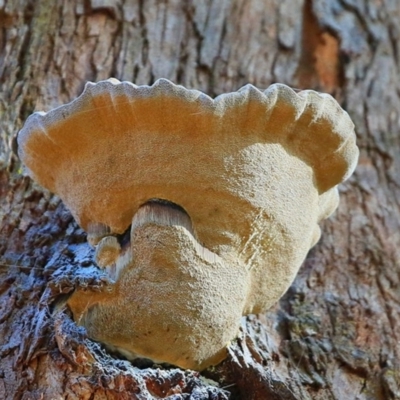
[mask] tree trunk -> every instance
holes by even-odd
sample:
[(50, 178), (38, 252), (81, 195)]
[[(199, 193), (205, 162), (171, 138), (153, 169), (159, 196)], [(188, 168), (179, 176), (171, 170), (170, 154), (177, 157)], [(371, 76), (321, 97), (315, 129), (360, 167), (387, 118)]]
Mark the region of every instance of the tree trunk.
[[(398, 0), (213, 0), (209, 1), (73, 0), (61, 2), (46, 0), (0, 1), (0, 166), (0, 399), (7, 399), (349, 399), (400, 399), (400, 79), (400, 6)], [(355, 123), (361, 157), (355, 175), (341, 187), (341, 203), (335, 215), (322, 225), (322, 239), (311, 251), (291, 288), (278, 304), (265, 314), (244, 318), (241, 337), (229, 346), (229, 357), (219, 365), (199, 373), (155, 366), (137, 365), (111, 356), (98, 344), (86, 338), (84, 330), (76, 327), (68, 310), (59, 306), (60, 299), (79, 285), (100, 286), (104, 283), (94, 264), (92, 251), (86, 243), (86, 237), (57, 197), (40, 188), (22, 174), (19, 162), (12, 154), (12, 138), (32, 111), (48, 110), (71, 100), (80, 94), (86, 81), (97, 81), (111, 76), (139, 84), (150, 84), (161, 76), (213, 96), (236, 89), (249, 82), (262, 89), (277, 81), (295, 88), (308, 88), (331, 93), (349, 113)]]

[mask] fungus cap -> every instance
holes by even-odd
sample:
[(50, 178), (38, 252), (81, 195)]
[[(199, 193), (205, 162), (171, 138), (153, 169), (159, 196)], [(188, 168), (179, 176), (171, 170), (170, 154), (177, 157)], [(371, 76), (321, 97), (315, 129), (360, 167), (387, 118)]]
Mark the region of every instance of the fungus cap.
[[(60, 196), (77, 221), (88, 233), (88, 241), (97, 246), (97, 260), (116, 282), (111, 294), (76, 291), (68, 301), (76, 320), (84, 324), (90, 336), (130, 355), (138, 355), (188, 368), (200, 369), (217, 362), (224, 357), (226, 344), (237, 335), (241, 315), (265, 311), (278, 300), (291, 284), (308, 251), (320, 238), (319, 222), (330, 215), (338, 205), (337, 185), (353, 173), (358, 157), (353, 123), (331, 96), (310, 91), (296, 92), (284, 85), (274, 84), (263, 92), (250, 85), (213, 99), (196, 90), (189, 90), (163, 79), (150, 86), (139, 86), (111, 79), (96, 84), (88, 83), (82, 95), (70, 103), (49, 112), (32, 114), (18, 135), (19, 155), (31, 177)], [(130, 244), (126, 247), (108, 236), (130, 232)]]
[[(154, 188), (152, 196), (151, 183), (137, 177), (143, 174), (143, 165), (159, 176), (165, 173), (171, 184), (189, 188), (191, 179), (187, 177), (194, 174), (193, 184), (216, 191), (213, 181), (227, 166), (211, 164), (212, 158), (228, 156), (230, 152), (253, 143), (281, 144), (286, 151), (301, 159), (313, 169), (318, 192), (323, 193), (347, 178), (355, 168), (358, 152), (355, 142), (354, 127), (349, 117), (331, 96), (310, 91), (295, 92), (283, 84), (274, 84), (263, 92), (248, 84), (236, 92), (221, 95), (213, 99), (196, 90), (189, 90), (161, 78), (152, 86), (137, 86), (131, 83), (110, 79), (94, 84), (88, 82), (82, 95), (73, 101), (46, 113), (38, 112), (30, 116), (18, 136), (19, 155), (31, 177), (43, 186), (60, 196), (81, 226), (87, 230), (90, 223), (102, 223), (118, 233), (125, 231), (139, 206), (150, 197), (162, 197), (163, 193)], [(213, 174), (207, 173), (207, 169), (221, 167)]]

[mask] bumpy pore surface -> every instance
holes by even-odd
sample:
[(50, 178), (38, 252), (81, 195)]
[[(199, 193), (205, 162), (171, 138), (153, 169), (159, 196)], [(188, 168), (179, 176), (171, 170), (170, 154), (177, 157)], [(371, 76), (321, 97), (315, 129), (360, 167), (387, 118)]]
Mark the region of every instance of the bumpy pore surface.
[[(86, 315), (77, 304), (77, 313), (95, 338), (106, 315), (130, 308), (128, 304), (144, 304), (144, 295), (151, 311), (147, 320), (144, 312), (129, 312), (130, 320), (120, 319), (121, 330), (126, 333), (117, 339), (113, 333), (105, 333), (98, 339), (120, 348), (129, 348), (129, 352), (180, 365), (200, 368), (215, 361), (228, 340), (236, 335), (240, 315), (265, 310), (278, 300), (292, 282), (309, 249), (320, 237), (318, 222), (332, 213), (338, 204), (337, 185), (353, 173), (358, 157), (353, 125), (350, 119), (331, 96), (309, 91), (296, 92), (278, 83), (262, 92), (250, 85), (213, 99), (200, 92), (183, 88), (163, 79), (150, 86), (138, 86), (112, 79), (94, 84), (87, 84), (84, 93), (71, 103), (46, 113), (33, 113), (18, 136), (19, 154), (30, 176), (61, 197), (84, 230), (95, 224), (108, 227), (110, 234), (121, 234), (128, 229), (141, 206), (152, 199), (163, 199), (181, 206), (190, 218), (193, 229), (193, 241), (216, 256), (210, 270), (194, 257), (182, 257), (187, 237), (160, 224), (150, 224), (165, 235), (167, 229), (174, 241), (165, 241), (162, 262), (157, 247), (145, 245), (156, 233), (141, 238), (139, 248), (137, 235), (131, 238), (131, 257), (118, 277), (115, 292), (107, 298), (85, 299), (92, 309)], [(171, 341), (177, 338), (182, 350), (165, 351), (150, 344), (158, 341), (156, 334), (143, 340), (145, 329), (137, 328), (138, 324), (152, 324), (151, 333), (168, 324), (165, 318), (181, 322), (172, 324)], [(160, 283), (150, 285), (146, 274), (152, 274), (163, 265), (172, 265)], [(165, 298), (173, 313), (167, 318), (161, 305)], [(225, 316), (228, 324), (220, 324), (216, 314)], [(209, 320), (219, 329), (205, 329)], [(179, 334), (179, 324), (184, 328), (185, 335)], [(216, 301), (221, 295), (227, 302)], [(175, 282), (183, 282), (177, 290)]]

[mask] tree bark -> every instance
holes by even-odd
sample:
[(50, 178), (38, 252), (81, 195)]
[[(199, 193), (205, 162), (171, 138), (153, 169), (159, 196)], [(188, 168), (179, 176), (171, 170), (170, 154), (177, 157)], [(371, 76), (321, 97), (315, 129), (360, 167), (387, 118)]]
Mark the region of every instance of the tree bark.
[[(366, 399), (400, 399), (400, 8), (398, 0), (214, 0), (208, 1), (148, 0), (73, 0), (61, 2), (46, 0), (0, 1), (0, 312), (0, 399), (11, 399)], [(229, 346), (229, 357), (219, 365), (200, 373), (152, 365), (137, 365), (110, 355), (75, 325), (68, 310), (61, 306), (62, 298), (78, 286), (100, 287), (105, 283), (93, 263), (93, 254), (86, 242), (86, 237), (57, 197), (40, 188), (22, 174), (20, 165), (12, 152), (12, 138), (32, 111), (47, 110), (70, 101), (81, 92), (86, 81), (96, 81), (112, 77), (147, 85), (162, 77), (213, 96), (237, 89), (248, 82), (262, 89), (275, 82), (331, 93), (349, 113), (355, 123), (361, 155), (355, 175), (341, 187), (341, 204), (335, 215), (322, 226), (322, 239), (311, 251), (291, 288), (276, 306), (265, 314), (243, 319), (241, 337)]]

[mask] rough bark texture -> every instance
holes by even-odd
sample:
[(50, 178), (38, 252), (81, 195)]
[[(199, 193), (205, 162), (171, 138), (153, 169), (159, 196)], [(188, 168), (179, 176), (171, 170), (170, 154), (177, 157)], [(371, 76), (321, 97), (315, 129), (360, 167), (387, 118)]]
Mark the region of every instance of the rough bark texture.
[[(400, 399), (400, 90), (400, 8), (398, 0), (211, 0), (207, 1), (151, 0), (74, 0), (62, 2), (47, 0), (0, 0), (0, 158), (2, 170), (0, 179), (0, 399), (228, 399)], [(12, 138), (28, 115), (35, 110), (47, 110), (70, 100), (80, 93), (86, 80), (96, 81), (110, 76), (147, 85), (161, 76), (212, 95), (234, 90), (249, 82), (263, 89), (273, 82), (281, 82), (297, 88), (311, 88), (333, 94), (355, 121), (361, 156), (355, 175), (341, 189), (341, 205), (334, 217), (324, 224), (322, 240), (312, 251), (291, 289), (278, 304), (265, 315), (249, 317), (243, 321), (242, 337), (230, 346), (230, 355), (223, 363), (200, 374), (157, 366), (136, 365), (109, 355), (102, 347), (86, 338), (84, 331), (76, 327), (62, 303), (62, 297), (79, 285), (107, 285), (94, 266), (85, 235), (57, 198), (35, 186), (29, 179), (21, 176), (18, 162), (12, 155)]]

